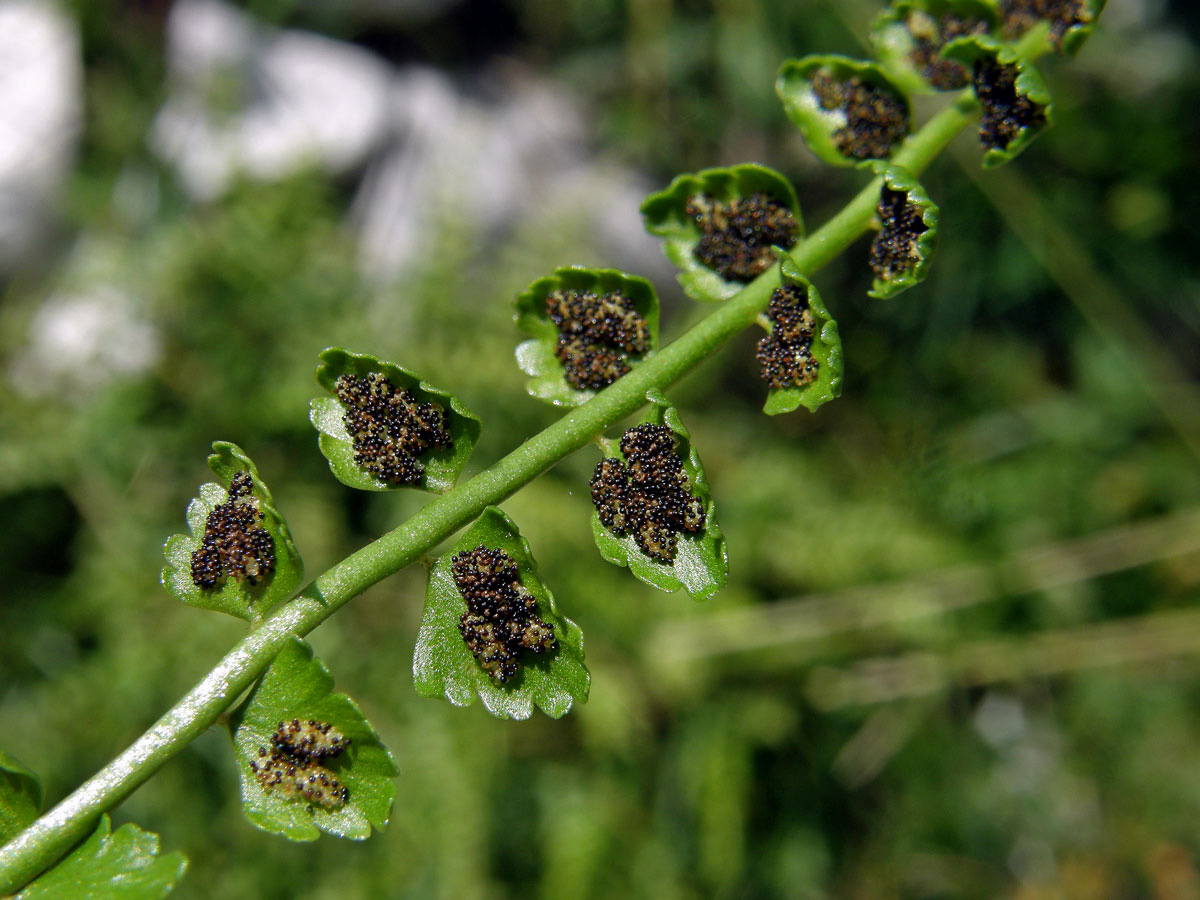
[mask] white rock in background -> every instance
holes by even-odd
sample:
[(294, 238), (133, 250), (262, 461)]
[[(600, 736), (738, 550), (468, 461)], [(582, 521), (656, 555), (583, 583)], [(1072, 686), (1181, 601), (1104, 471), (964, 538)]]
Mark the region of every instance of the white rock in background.
[(9, 381), (18, 392), (29, 398), (54, 396), (69, 401), (84, 402), (97, 390), (117, 377), (135, 375), (152, 367), (161, 357), (161, 341), (155, 328), (139, 316), (137, 299), (114, 286), (99, 284), (85, 291), (60, 293), (49, 298), (40, 306), (30, 326), (27, 343), (9, 366)]
[(308, 33), (265, 28), (234, 7), (215, 0), (177, 0), (167, 23), (172, 93), (153, 124), (151, 143), (160, 155), (174, 164), (189, 194), (202, 201), (218, 197), (239, 173), (264, 180), (281, 177), (307, 163), (338, 173), (349, 172), (370, 160), (350, 212), (359, 236), (363, 271), (386, 283), (429, 254), (449, 221), (465, 241), (503, 232), (525, 216), (554, 209), (576, 209), (591, 217), (598, 242), (613, 254), (607, 261), (654, 275), (667, 270), (655, 242), (644, 235), (636, 209), (646, 191), (631, 171), (610, 165), (600, 167), (587, 145), (590, 130), (575, 98), (551, 84), (509, 65), (485, 73), (494, 98), (486, 101), (470, 95), (436, 69), (415, 66), (399, 72), (374, 55), (355, 46)]
[(364, 268), (375, 277), (387, 277), (405, 268), (424, 246), (428, 212), (436, 201), (436, 182), (447, 178), (447, 154), (439, 148), (459, 120), (467, 118), (459, 112), (460, 99), (449, 80), (433, 69), (419, 68), (405, 73), (398, 80), (393, 118), (396, 137), (382, 156), (371, 164), (357, 191), (351, 215), (358, 228), (360, 250)]
[(572, 169), (561, 173), (547, 188), (559, 203), (575, 209), (586, 209), (589, 219), (590, 241), (598, 265), (616, 268), (640, 275), (654, 282), (663, 301), (673, 297), (682, 300), (682, 292), (674, 285), (678, 271), (663, 254), (661, 239), (646, 233), (639, 209), (645, 198), (666, 185), (652, 183), (644, 174), (624, 165), (591, 158)]
[[(239, 173), (264, 180), (282, 177), (304, 165), (313, 164), (338, 174), (360, 166), (389, 130), (392, 69), (368, 51), (308, 32), (266, 29), (236, 9), (216, 0), (180, 0), (172, 9), (168, 22), (168, 55), (173, 84), (171, 95), (152, 126), (151, 143), (157, 153), (175, 166), (189, 194), (204, 201), (220, 195)], [(238, 93), (233, 109), (213, 108), (221, 90), (232, 84)]]
[(52, 220), (53, 198), (73, 162), (81, 126), (82, 70), (79, 37), (74, 23), (53, 3), (36, 0), (0, 0), (0, 268), (7, 268), (27, 255), (35, 246)]
[(252, 55), (257, 34), (254, 20), (232, 6), (218, 2), (188, 2), (175, 3), (166, 24), (168, 63), (171, 76), (183, 87), (198, 87), (224, 69), (244, 66)]
[(563, 209), (578, 211), (590, 222), (598, 251), (606, 254), (607, 263), (655, 275), (668, 271), (656, 241), (644, 234), (637, 208), (649, 189), (632, 170), (599, 162), (586, 145), (590, 133), (577, 101), (546, 81), (510, 71), (492, 81), (499, 98), (489, 104), (465, 95), (447, 76), (429, 68), (412, 68), (400, 73), (395, 86), (395, 138), (370, 167), (353, 202), (352, 218), (359, 232), (363, 270), (376, 280), (389, 281), (432, 251), (442, 223), (452, 219), (462, 230), (455, 236), (468, 240), (502, 232), (524, 218)]

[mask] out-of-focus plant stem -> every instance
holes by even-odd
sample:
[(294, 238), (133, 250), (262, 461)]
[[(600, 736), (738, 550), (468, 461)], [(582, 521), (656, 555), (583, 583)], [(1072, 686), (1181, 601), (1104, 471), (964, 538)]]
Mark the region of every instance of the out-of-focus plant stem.
[(1155, 562), (1200, 552), (1200, 508), (1122, 526), (1074, 540), (1033, 547), (996, 563), (960, 565), (891, 582), (859, 585), (830, 594), (740, 608), (708, 616), (661, 622), (646, 643), (645, 657), (666, 665), (725, 655), (744, 654), (753, 657), (755, 667), (796, 666), (811, 661), (813, 652), (837, 635), (874, 630), (910, 636), (913, 621), (945, 617), (957, 611), (1006, 596), (1050, 590)]
[(921, 651), (894, 657), (866, 658), (845, 669), (822, 667), (814, 670), (805, 689), (816, 706), (825, 709), (872, 704), (933, 695), (953, 684), (980, 686), (1110, 666), (1162, 661), (1174, 656), (1200, 654), (1200, 610), (1184, 609), (1157, 612), (1081, 626), (1051, 630), (1020, 638), (990, 639), (963, 643), (943, 653)]

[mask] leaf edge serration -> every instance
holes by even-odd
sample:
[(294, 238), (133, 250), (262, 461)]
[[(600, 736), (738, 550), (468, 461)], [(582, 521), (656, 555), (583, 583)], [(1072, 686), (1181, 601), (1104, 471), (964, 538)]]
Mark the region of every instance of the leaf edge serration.
[(826, 403), (841, 396), (844, 377), (843, 349), (837, 322), (830, 313), (815, 285), (804, 275), (788, 256), (781, 260), (781, 285), (805, 289), (808, 305), (821, 325), (813, 341), (823, 348), (820, 354), (814, 354), (822, 368), (829, 372), (828, 381), (823, 374), (813, 383), (805, 386), (770, 389), (763, 406), (763, 413), (772, 416), (791, 412), (801, 406), (814, 413)]
[[(685, 590), (693, 600), (702, 601), (711, 598), (728, 582), (728, 556), (725, 536), (717, 520), (715, 503), (699, 453), (677, 409), (659, 389), (652, 389), (645, 394), (650, 407), (638, 424), (662, 424), (669, 428), (686, 450), (682, 458), (689, 480), (689, 491), (704, 501), (706, 519), (703, 531), (697, 534), (678, 533), (677, 553), (682, 555), (684, 577), (680, 577), (679, 554), (670, 566), (652, 559), (642, 552), (632, 534), (620, 536), (609, 531), (601, 521), (597, 510), (593, 507), (591, 518), (593, 537), (602, 558), (615, 565), (626, 568), (641, 581), (667, 593)], [(617, 440), (606, 441), (605, 455), (625, 461)], [(703, 569), (710, 577), (699, 577), (700, 567), (692, 564), (697, 559), (704, 564)]]
[[(445, 493), (452, 489), (469, 459), (481, 431), (481, 420), (467, 409), (456, 396), (429, 383), (413, 371), (370, 354), (356, 353), (340, 347), (328, 347), (318, 355), (321, 362), (316, 371), (316, 380), (330, 395), (312, 399), (310, 406), (310, 421), (319, 434), (318, 445), (332, 472), (339, 481), (351, 488), (380, 492), (408, 489)], [(420, 402), (434, 402), (442, 407), (453, 443), (449, 451), (437, 450), (419, 457), (424, 470), (420, 483), (410, 485), (389, 485), (354, 462), (353, 444), (343, 419), (345, 408), (337, 398), (336, 380), (343, 374), (363, 375), (382, 372), (396, 388), (408, 388)]]
[(885, 186), (908, 195), (908, 202), (914, 203), (921, 209), (921, 220), (927, 229), (918, 236), (916, 242), (919, 253), (919, 259), (911, 270), (892, 280), (885, 280), (875, 276), (868, 296), (879, 299), (888, 299), (924, 281), (928, 275), (937, 247), (940, 222), (940, 210), (932, 200), (919, 180), (904, 167), (894, 164), (878, 167)]
[[(413, 658), (414, 687), (422, 697), (444, 698), (456, 706), (471, 706), (477, 697), (492, 717), (528, 720), (536, 707), (551, 718), (562, 718), (577, 702), (586, 703), (590, 687), (590, 674), (586, 667), (582, 629), (559, 610), (556, 599), (541, 577), (530, 545), (509, 516), (496, 506), (489, 506), (430, 569), (425, 604)], [(519, 680), (510, 685), (497, 685), (469, 651), (458, 629), (459, 618), (468, 608), (449, 571), (453, 555), (483, 544), (493, 549), (496, 542), (516, 560), (522, 584), (537, 600), (540, 617), (553, 620), (559, 647), (547, 660), (525, 656)], [(546, 685), (556, 685), (557, 693), (542, 691)], [(555, 669), (563, 681), (555, 682), (550, 671)], [(572, 677), (576, 683), (563, 686)]]
[(564, 366), (553, 352), (558, 340), (558, 330), (546, 312), (545, 300), (555, 289), (582, 290), (593, 288), (602, 292), (620, 290), (632, 299), (636, 310), (646, 320), (650, 346), (647, 353), (628, 356), (631, 369), (656, 354), (659, 342), (660, 308), (657, 292), (647, 279), (614, 268), (565, 266), (531, 283), (514, 301), (514, 319), (519, 330), (530, 337), (516, 348), (515, 353), (519, 367), (529, 378), (525, 388), (529, 395), (558, 407), (577, 407), (597, 394), (598, 390), (573, 388), (566, 380)]
[[(229, 614), (255, 624), (262, 620), (268, 612), (293, 595), (303, 582), (304, 565), (286, 522), (278, 510), (269, 488), (262, 479), (254, 462), (237, 444), (225, 441), (214, 441), (207, 465), (225, 484), (210, 482), (200, 485), (186, 512), (189, 532), (172, 534), (163, 545), (166, 563), (160, 572), (160, 582), (171, 595), (186, 605)], [(243, 470), (249, 473), (263, 518), (263, 526), (272, 536), (275, 555), (275, 571), (259, 590), (229, 576), (219, 588), (207, 591), (194, 583), (191, 573), (191, 557), (200, 548), (209, 515), (215, 507), (227, 501), (229, 483), (234, 475)]]
[[(228, 729), (240, 775), (243, 816), (256, 828), (300, 843), (315, 840), (322, 833), (350, 840), (366, 840), (373, 832), (386, 830), (397, 791), (395, 778), (400, 774), (395, 759), (353, 697), (334, 690), (335, 680), (329, 668), (306, 641), (294, 634), (228, 719)], [(270, 747), (269, 736), (277, 722), (295, 718), (328, 721), (351, 740), (345, 760), (332, 765), (333, 773), (351, 788), (348, 803), (334, 811), (317, 808), (298, 798), (275, 798), (258, 783), (249, 763), (258, 760), (257, 747)], [(384, 783), (382, 794), (355, 799), (363, 784)], [(264, 701), (263, 693), (273, 700), (282, 693), (285, 703), (273, 706)], [(297, 686), (297, 678), (309, 678), (308, 684)], [(262, 710), (272, 710), (268, 716), (254, 716)]]
[(676, 176), (666, 188), (648, 196), (640, 206), (644, 227), (650, 234), (663, 238), (662, 252), (680, 271), (676, 278), (687, 296), (701, 302), (718, 302), (728, 299), (745, 287), (745, 282), (727, 280), (695, 258), (693, 251), (700, 239), (700, 231), (685, 212), (688, 199), (696, 194), (705, 194), (726, 202), (750, 196), (760, 191), (783, 203), (794, 216), (797, 227), (797, 242), (806, 235), (800, 203), (794, 187), (788, 179), (776, 170), (758, 163), (743, 163), (731, 166), (712, 167)]
[[(796, 59), (787, 59), (781, 65), (776, 79), (775, 90), (787, 117), (799, 130), (806, 146), (821, 161), (837, 166), (869, 169), (880, 160), (890, 160), (912, 133), (912, 103), (908, 92), (885, 67), (874, 61), (858, 59), (841, 54), (810, 54)], [(843, 154), (833, 143), (832, 134), (845, 123), (841, 111), (822, 109), (810, 87), (812, 73), (828, 67), (840, 81), (854, 76), (875, 87), (883, 88), (900, 100), (904, 106), (908, 127), (905, 137), (895, 143), (892, 152), (885, 157), (859, 159)]]

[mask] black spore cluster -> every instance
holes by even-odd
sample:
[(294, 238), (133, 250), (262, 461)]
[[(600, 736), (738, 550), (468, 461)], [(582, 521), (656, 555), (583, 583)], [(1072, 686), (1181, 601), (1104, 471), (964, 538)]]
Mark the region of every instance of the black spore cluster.
[(280, 722), (271, 740), (274, 751), (304, 760), (320, 760), (340, 754), (352, 741), (329, 723), (311, 720), (293, 719)]
[(418, 458), (431, 450), (452, 447), (452, 439), (445, 423), (445, 412), (439, 404), (419, 401), (408, 388), (398, 388), (382, 373), (370, 373), (365, 376), (342, 374), (336, 382), (337, 399), (345, 406), (344, 421), (352, 439), (355, 463), (389, 485), (403, 486), (419, 484), (425, 469)]
[(250, 761), (250, 767), (258, 782), (268, 791), (281, 793), (289, 799), (300, 798), (330, 810), (343, 806), (349, 800), (349, 791), (322, 762), (342, 754), (351, 741), (329, 723), (295, 718), (280, 722), (271, 739), (271, 748), (258, 747), (258, 760)]
[(1009, 40), (1017, 38), (1042, 19), (1050, 22), (1050, 37), (1056, 46), (1060, 45), (1065, 34), (1070, 28), (1092, 21), (1092, 15), (1082, 0), (1001, 0), (999, 7), (1002, 20), (1002, 35)]
[(905, 26), (913, 40), (913, 46), (909, 53), (910, 61), (933, 87), (939, 90), (953, 90), (965, 87), (970, 81), (970, 74), (967, 68), (957, 61), (945, 59), (940, 56), (941, 48), (950, 41), (960, 37), (987, 33), (988, 23), (983, 19), (972, 17), (963, 17), (948, 13), (936, 19), (928, 13), (914, 8), (905, 18)]
[(901, 98), (889, 91), (867, 83), (854, 75), (842, 81), (834, 77), (829, 69), (818, 69), (811, 79), (812, 89), (822, 109), (829, 111), (840, 110), (846, 118), (846, 124), (836, 129), (832, 135), (833, 144), (843, 155), (856, 159), (885, 158), (890, 154), (893, 146), (907, 136), (910, 126), (908, 112)]
[(815, 318), (808, 304), (805, 292), (800, 288), (789, 285), (776, 289), (772, 295), (767, 314), (772, 326), (770, 333), (759, 341), (755, 357), (759, 363), (761, 377), (773, 390), (796, 386), (802, 387), (815, 381), (819, 373), (819, 363), (812, 355), (811, 348), (816, 326)]
[(774, 263), (771, 246), (793, 247), (799, 235), (799, 224), (792, 212), (786, 205), (760, 191), (743, 198), (721, 201), (701, 193), (688, 198), (685, 211), (702, 233), (693, 251), (693, 257), (728, 281), (750, 282)]
[(539, 618), (536, 598), (521, 584), (516, 561), (506, 551), (479, 545), (475, 549), (456, 554), (451, 560), (451, 574), (469, 609), (460, 617), (459, 630), (467, 646), (493, 681), (504, 684), (519, 672), (521, 653), (539, 654), (552, 652), (558, 647), (553, 626)]
[(554, 354), (563, 363), (566, 380), (575, 388), (597, 390), (608, 386), (630, 370), (629, 355), (645, 354), (650, 348), (648, 323), (636, 309), (631, 298), (618, 291), (600, 293), (584, 290), (555, 290), (546, 297), (546, 308), (559, 333)]
[(981, 142), (985, 148), (1005, 149), (1025, 128), (1042, 126), (1045, 122), (1044, 106), (1033, 101), (1027, 96), (1018, 92), (1016, 86), (1018, 71), (1015, 65), (1003, 64), (991, 59), (979, 59), (974, 63), (973, 83), (976, 96), (983, 108), (979, 131)]
[(929, 229), (922, 219), (920, 206), (912, 201), (908, 192), (894, 190), (885, 184), (882, 189), (877, 214), (882, 226), (872, 243), (869, 255), (870, 266), (878, 278), (888, 281), (912, 270), (920, 260), (918, 237)]
[(248, 471), (241, 471), (231, 478), (227, 499), (209, 512), (199, 548), (191, 555), (191, 577), (194, 584), (203, 589), (214, 589), (228, 576), (253, 585), (275, 572), (276, 561), (274, 542), (269, 532), (261, 524), (265, 517), (253, 492), (253, 481)]
[(625, 431), (619, 445), (624, 461), (614, 457), (602, 459), (597, 465), (590, 482), (592, 499), (602, 524), (617, 536), (633, 534), (638, 547), (650, 558), (669, 565), (675, 560), (679, 532), (698, 533), (705, 528), (706, 514), (702, 500), (689, 492), (689, 477), (677, 452), (675, 434), (665, 425), (643, 424)]

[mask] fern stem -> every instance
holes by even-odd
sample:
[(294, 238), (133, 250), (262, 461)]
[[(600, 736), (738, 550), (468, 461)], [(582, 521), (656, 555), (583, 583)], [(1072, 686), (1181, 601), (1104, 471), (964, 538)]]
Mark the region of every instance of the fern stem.
[[(0, 850), (0, 892), (13, 892), (53, 863), (93, 828), (99, 816), (119, 804), (163, 765), (208, 728), (261, 675), (292, 635), (306, 635), (356, 595), (415, 561), (478, 516), (487, 506), (500, 502), (644, 404), (647, 390), (671, 385), (757, 319), (779, 282), (778, 268), (774, 266), (668, 346), (590, 400), (524, 443), (487, 469), (429, 504), (406, 522), (335, 565), (241, 640), (192, 690), (125, 751)], [(876, 177), (826, 224), (792, 249), (791, 255), (802, 273), (811, 274), (833, 259), (870, 227), (882, 181)], [(973, 118), (976, 104), (968, 91), (909, 138), (894, 160), (917, 175)]]

